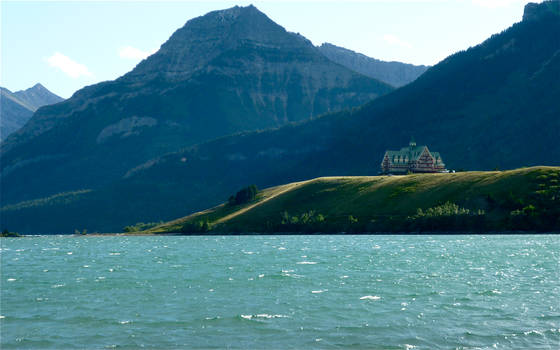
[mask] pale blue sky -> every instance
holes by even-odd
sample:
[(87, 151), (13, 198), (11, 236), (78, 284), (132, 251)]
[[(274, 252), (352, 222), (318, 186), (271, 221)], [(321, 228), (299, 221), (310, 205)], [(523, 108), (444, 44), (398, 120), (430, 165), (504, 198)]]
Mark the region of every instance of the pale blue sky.
[(187, 20), (214, 10), (252, 3), (272, 19), (290, 31), (301, 33), (316, 45), (327, 41), (379, 59), (432, 65), (454, 52), (476, 45), (494, 33), (500, 32), (521, 19), (524, 5), (528, 1), (512, 0), (374, 1), (285, 1), (135, 1), (55, 2), (51, 1), (31, 2), (2, 0), (0, 4), (1, 42), (0, 85), (13, 91), (27, 88), (38, 82), (65, 98), (81, 87), (101, 81), (115, 79), (130, 70), (141, 60), (141, 56), (158, 48), (175, 30), (184, 25)]

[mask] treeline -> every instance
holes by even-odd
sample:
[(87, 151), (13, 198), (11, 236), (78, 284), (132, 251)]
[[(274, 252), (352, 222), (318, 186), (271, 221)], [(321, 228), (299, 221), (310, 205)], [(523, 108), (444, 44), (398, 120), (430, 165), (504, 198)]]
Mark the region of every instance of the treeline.
[(286, 211), (282, 212), (278, 221), (274, 222), (268, 222), (263, 226), (264, 232), (303, 232), (307, 233), (322, 232), (340, 233), (395, 232), (432, 231), (457, 231), (474, 230), (484, 228), (485, 211), (474, 211), (460, 207), (453, 203), (448, 202), (426, 210), (418, 209), (417, 214), (412, 216), (394, 215), (376, 215), (365, 217), (354, 216), (350, 214), (338, 215), (324, 215), (313, 210), (307, 211), (297, 215), (291, 215)]

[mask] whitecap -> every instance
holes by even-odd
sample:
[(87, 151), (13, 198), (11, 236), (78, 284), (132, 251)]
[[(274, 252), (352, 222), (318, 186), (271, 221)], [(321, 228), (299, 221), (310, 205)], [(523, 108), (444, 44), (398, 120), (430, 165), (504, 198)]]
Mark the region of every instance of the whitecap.
[(63, 287), (66, 285), (64, 284), (55, 284), (57, 285), (53, 285), (52, 288), (58, 288)]
[(297, 262), (297, 264), (305, 265), (309, 264), (310, 265), (317, 264), (317, 262), (309, 261), (300, 261), (302, 262)]
[(329, 290), (326, 289), (324, 290), (315, 290), (311, 291), (311, 293), (316, 294), (322, 293)]
[(112, 252), (108, 254), (112, 256), (121, 255), (121, 253), (116, 252)]
[(286, 318), (289, 316), (278, 314), (272, 314), (274, 315), (264, 313), (263, 314), (249, 315), (241, 315), (242, 318), (250, 320), (254, 318), (275, 319), (273, 318)]
[(382, 298), (378, 296), (366, 295), (368, 296), (364, 296), (360, 297), (360, 300), (379, 300)]
[(416, 348), (416, 346), (408, 344), (405, 344), (405, 349), (408, 350)]
[(502, 292), (498, 290), (492, 290), (491, 292), (494, 294), (502, 294)]
[(262, 278), (266, 275), (262, 274), (259, 274), (258, 277), (260, 278)]
[(543, 336), (543, 333), (537, 330), (532, 330), (524, 332), (524, 336), (525, 335), (535, 334)]
[(74, 253), (72, 252), (67, 252), (67, 255), (72, 255)]
[(7, 281), (10, 282), (16, 281), (16, 279), (14, 278), (8, 278)]
[(126, 320), (122, 321), (119, 321), (119, 324), (128, 324), (132, 322), (131, 320)]
[(0, 319), (5, 319), (5, 316), (1, 315), (0, 314)]
[(284, 247), (279, 247), (278, 250), (286, 250), (286, 248)]

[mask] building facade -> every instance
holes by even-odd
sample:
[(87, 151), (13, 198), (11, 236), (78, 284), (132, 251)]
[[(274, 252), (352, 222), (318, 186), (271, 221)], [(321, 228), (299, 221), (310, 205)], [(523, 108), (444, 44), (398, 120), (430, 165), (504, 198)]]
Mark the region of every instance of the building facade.
[(398, 151), (394, 151), (388, 150), (386, 151), (381, 164), (382, 173), (387, 174), (405, 174), (409, 172), (416, 173), (429, 173), (448, 172), (439, 153), (429, 151), (428, 146), (417, 146), (413, 139), (407, 147), (402, 148)]

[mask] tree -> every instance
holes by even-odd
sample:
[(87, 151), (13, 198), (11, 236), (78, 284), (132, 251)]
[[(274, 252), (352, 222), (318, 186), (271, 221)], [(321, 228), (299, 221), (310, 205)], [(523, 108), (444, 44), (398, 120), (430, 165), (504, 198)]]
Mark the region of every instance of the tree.
[(237, 205), (247, 203), (253, 201), (256, 197), (258, 193), (258, 189), (256, 185), (255, 186), (254, 184), (242, 189), (236, 193), (235, 198), (234, 196), (230, 196), (229, 200), (228, 198), (228, 203), (231, 205)]

